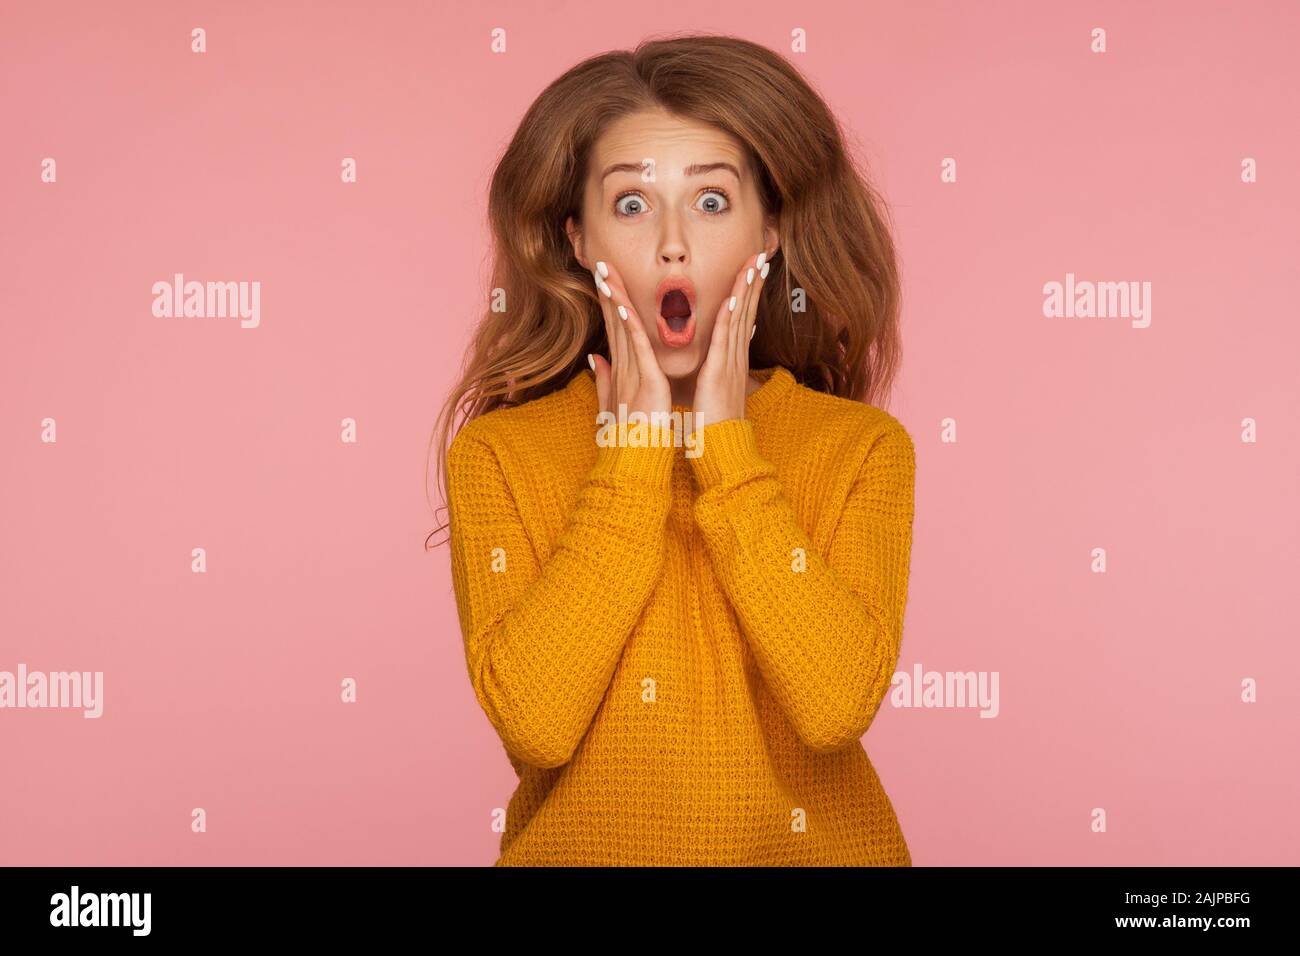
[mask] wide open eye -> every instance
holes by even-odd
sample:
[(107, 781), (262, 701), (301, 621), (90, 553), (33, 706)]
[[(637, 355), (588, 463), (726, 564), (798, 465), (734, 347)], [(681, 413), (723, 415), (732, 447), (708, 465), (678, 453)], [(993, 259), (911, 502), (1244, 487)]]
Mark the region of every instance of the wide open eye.
[[(644, 210), (645, 204), (639, 193), (631, 192), (622, 194), (616, 198), (614, 205), (615, 210), (619, 215), (630, 216), (636, 215)], [(623, 200), (631, 200), (631, 202), (625, 204)]]
[(710, 204), (710, 208), (706, 208), (702, 211), (714, 215), (721, 214), (729, 209), (729, 198), (725, 191), (717, 188), (711, 188), (702, 193), (701, 200)]

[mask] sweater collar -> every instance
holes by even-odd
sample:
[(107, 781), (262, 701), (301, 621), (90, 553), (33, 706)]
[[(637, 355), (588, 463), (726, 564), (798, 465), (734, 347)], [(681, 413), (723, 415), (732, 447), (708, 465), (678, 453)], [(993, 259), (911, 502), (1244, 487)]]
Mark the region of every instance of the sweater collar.
[[(792, 373), (779, 364), (765, 369), (751, 369), (752, 374), (764, 382), (745, 398), (746, 418), (761, 418), (779, 405), (796, 383)], [(598, 401), (594, 371), (585, 368), (576, 375), (567, 387), (588, 407), (596, 405)], [(685, 406), (673, 405), (673, 411), (685, 411)]]

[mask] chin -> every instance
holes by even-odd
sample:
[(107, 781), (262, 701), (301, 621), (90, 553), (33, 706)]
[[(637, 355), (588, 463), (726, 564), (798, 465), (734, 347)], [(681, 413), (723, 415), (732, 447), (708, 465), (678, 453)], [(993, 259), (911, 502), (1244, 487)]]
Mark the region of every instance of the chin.
[(673, 379), (686, 378), (696, 373), (702, 363), (694, 348), (670, 349), (663, 353), (656, 353), (656, 357), (666, 377)]

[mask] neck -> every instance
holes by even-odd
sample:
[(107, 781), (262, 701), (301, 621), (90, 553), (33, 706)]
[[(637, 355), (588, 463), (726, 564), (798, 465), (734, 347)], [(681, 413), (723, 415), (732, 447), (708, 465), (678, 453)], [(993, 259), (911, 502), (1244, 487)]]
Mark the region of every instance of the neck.
[[(689, 409), (693, 406), (693, 402), (698, 372), (681, 378), (670, 378), (671, 399), (673, 406), (681, 406)], [(763, 384), (751, 374), (747, 377), (746, 386), (746, 398)]]

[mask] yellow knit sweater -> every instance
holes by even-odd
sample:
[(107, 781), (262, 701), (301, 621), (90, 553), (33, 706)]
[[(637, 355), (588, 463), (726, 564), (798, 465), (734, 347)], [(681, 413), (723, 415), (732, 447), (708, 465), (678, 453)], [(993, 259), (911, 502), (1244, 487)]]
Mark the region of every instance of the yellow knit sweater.
[(498, 865), (912, 865), (893, 807), (860, 741), (889, 689), (900, 651), (910, 558), (915, 463), (913, 443), (898, 420), (879, 408), (813, 391), (779, 366), (754, 372), (764, 383), (746, 398), (746, 418), (707, 424), (698, 458), (682, 447), (598, 444), (595, 378), (585, 369), (562, 389), (522, 405), (494, 410), (462, 426), (448, 452), (448, 481), (452, 576), (472, 687), (520, 779), (506, 812)]

